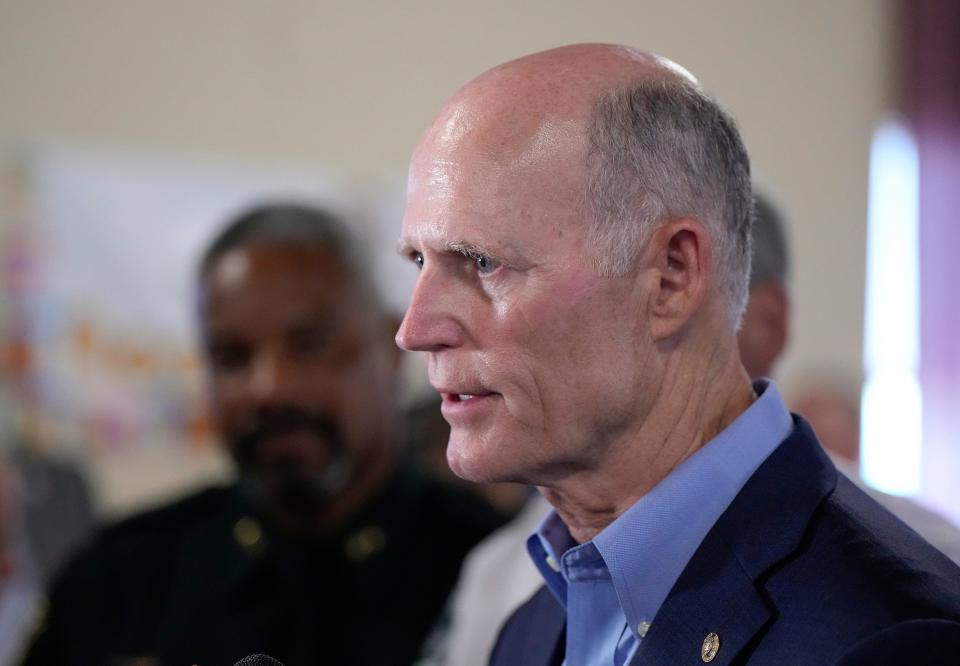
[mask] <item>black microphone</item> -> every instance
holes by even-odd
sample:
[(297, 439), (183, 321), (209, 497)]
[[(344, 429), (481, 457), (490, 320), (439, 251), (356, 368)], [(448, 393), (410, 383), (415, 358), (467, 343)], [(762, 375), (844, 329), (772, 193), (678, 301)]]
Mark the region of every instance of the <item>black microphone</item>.
[(262, 654), (254, 654), (244, 657), (233, 665), (236, 666), (284, 666), (281, 662), (270, 656)]

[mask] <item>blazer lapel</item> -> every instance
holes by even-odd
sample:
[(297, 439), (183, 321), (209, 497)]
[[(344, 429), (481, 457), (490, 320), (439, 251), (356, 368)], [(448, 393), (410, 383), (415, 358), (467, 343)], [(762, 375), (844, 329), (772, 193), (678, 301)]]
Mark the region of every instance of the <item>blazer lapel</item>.
[(702, 664), (701, 649), (709, 634), (716, 634), (719, 639), (719, 649), (710, 666), (728, 665), (771, 617), (771, 610), (757, 590), (753, 581), (740, 566), (730, 549), (716, 532), (711, 532), (702, 544), (663, 604), (630, 666), (645, 664)]
[(525, 658), (521, 663), (525, 666), (561, 666), (565, 653), (566, 629), (566, 619), (565, 612), (548, 588), (543, 587), (534, 598), (538, 604), (536, 613), (538, 628), (528, 634), (525, 644)]
[(795, 417), (795, 427), (791, 434), (758, 469), (704, 539), (658, 612), (631, 665), (703, 664), (701, 650), (709, 634), (715, 634), (720, 643), (710, 666), (725, 666), (732, 663), (776, 614), (757, 579), (797, 550), (816, 506), (836, 487), (836, 471), (822, 450), (811, 429), (802, 419)]
[(491, 666), (561, 666), (564, 658), (565, 646), (565, 611), (546, 586), (542, 586), (511, 618), (503, 627), (490, 659)]

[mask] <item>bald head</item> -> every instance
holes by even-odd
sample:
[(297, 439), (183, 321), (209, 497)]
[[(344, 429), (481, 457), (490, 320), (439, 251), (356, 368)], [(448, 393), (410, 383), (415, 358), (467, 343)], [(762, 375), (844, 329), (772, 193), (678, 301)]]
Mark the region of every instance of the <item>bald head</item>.
[(693, 77), (677, 65), (663, 58), (625, 47), (597, 44), (583, 44), (563, 47), (523, 57), (498, 66), (476, 77), (450, 98), (425, 133), (414, 154), (414, 167), (432, 163), (427, 171), (434, 178), (426, 183), (421, 179), (413, 179), (411, 186), (454, 183), (457, 175), (443, 172), (443, 157), (465, 148), (501, 165), (529, 166), (536, 160), (580, 157), (573, 165), (582, 173), (587, 146), (587, 129), (598, 100), (606, 91), (640, 80), (680, 80), (696, 85)]
[(599, 44), (578, 44), (536, 53), (505, 63), (483, 73), (468, 83), (451, 97), (428, 132), (447, 125), (449, 120), (514, 120), (517, 125), (500, 128), (509, 136), (535, 131), (540, 123), (562, 120), (586, 123), (598, 98), (611, 89), (641, 80), (683, 81), (688, 84), (698, 85), (693, 76), (677, 64), (662, 57), (622, 46)]
[[(510, 183), (513, 191), (477, 191), (475, 196), (506, 198), (514, 211), (528, 217), (549, 214), (558, 230), (572, 223), (585, 237), (585, 245), (601, 275), (627, 274), (656, 224), (672, 218), (691, 216), (709, 228), (716, 248), (716, 292), (726, 298), (730, 322), (736, 325), (745, 305), (749, 270), (750, 182), (747, 156), (733, 122), (702, 90), (692, 75), (677, 64), (659, 56), (616, 45), (584, 44), (558, 48), (517, 59), (485, 72), (463, 87), (447, 102), (415, 150), (408, 187), (411, 198), (426, 188), (433, 203), (455, 199), (464, 204), (463, 188), (468, 181)], [(537, 201), (564, 201), (561, 210), (537, 211)], [(464, 169), (464, 155), (470, 155), (470, 170)], [(518, 191), (528, 194), (521, 203)]]

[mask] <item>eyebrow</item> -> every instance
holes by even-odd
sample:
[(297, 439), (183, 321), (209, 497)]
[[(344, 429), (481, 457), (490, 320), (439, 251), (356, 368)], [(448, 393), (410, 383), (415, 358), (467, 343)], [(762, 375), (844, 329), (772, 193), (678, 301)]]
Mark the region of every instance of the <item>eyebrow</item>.
[[(452, 241), (444, 243), (441, 247), (441, 251), (445, 253), (454, 253), (469, 256), (480, 254), (488, 256), (499, 257), (499, 255), (476, 244), (468, 241)], [(411, 253), (418, 250), (408, 242), (402, 239), (396, 243), (396, 252), (401, 256), (406, 257)]]
[[(456, 254), (472, 259), (479, 255), (483, 255), (511, 268), (518, 270), (527, 270), (536, 265), (522, 253), (512, 246), (506, 244), (505, 251), (495, 251), (468, 240), (457, 240), (442, 243), (439, 251), (446, 254)], [(405, 259), (409, 259), (413, 253), (422, 251), (407, 240), (401, 239), (396, 246), (397, 252)]]
[(499, 258), (499, 255), (492, 252), (474, 243), (467, 241), (455, 241), (444, 244), (443, 248), (445, 252), (455, 253), (470, 257), (481, 255), (490, 256)]

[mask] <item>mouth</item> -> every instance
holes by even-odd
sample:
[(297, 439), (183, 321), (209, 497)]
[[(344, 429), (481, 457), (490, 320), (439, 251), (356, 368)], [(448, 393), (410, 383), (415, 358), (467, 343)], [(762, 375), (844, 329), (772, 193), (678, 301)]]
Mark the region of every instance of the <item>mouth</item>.
[(280, 414), (266, 416), (252, 428), (234, 435), (231, 448), (241, 465), (255, 470), (266, 477), (288, 477), (317, 476), (346, 451), (345, 444), (336, 426), (326, 419), (310, 418), (300, 415)]
[(261, 439), (256, 453), (259, 462), (263, 465), (281, 464), (290, 460), (317, 465), (323, 465), (333, 453), (330, 444), (323, 438), (310, 431), (305, 430), (293, 430), (267, 436)]
[(465, 402), (472, 400), (478, 399), (494, 394), (492, 393), (485, 393), (473, 394), (459, 393), (457, 394), (446, 394), (443, 399), (458, 402)]
[(479, 390), (468, 392), (454, 392), (441, 391), (442, 400), (441, 411), (446, 419), (452, 424), (456, 421), (459, 421), (479, 415), (484, 410), (491, 408), (497, 399), (501, 397), (499, 393)]
[(319, 433), (309, 429), (292, 428), (283, 431), (266, 435), (258, 441), (252, 467), (256, 476), (271, 500), (292, 511), (318, 509), (346, 487), (352, 477), (354, 468), (353, 462), (337, 441), (333, 441)]

